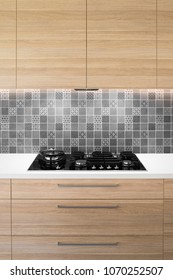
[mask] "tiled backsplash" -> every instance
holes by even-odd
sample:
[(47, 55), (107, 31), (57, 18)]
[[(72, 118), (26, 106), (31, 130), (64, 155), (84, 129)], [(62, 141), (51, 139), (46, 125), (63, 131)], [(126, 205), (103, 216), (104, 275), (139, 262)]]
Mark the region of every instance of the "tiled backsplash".
[(1, 115), (0, 124), (0, 153), (36, 153), (43, 148), (54, 147), (65, 150), (67, 152), (76, 149), (87, 151), (100, 150), (109, 150), (119, 152), (123, 150), (131, 150), (136, 153), (173, 153), (173, 90), (169, 90), (165, 91), (161, 90), (110, 90), (86, 91), (64, 90), (43, 90), (0, 90), (0, 111)]

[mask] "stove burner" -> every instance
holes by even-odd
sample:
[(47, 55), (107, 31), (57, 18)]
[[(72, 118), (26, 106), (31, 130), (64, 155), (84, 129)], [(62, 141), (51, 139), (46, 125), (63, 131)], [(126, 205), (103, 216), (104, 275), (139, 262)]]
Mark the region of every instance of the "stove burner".
[(48, 149), (50, 150), (44, 150), (40, 151), (39, 155), (39, 159), (38, 162), (41, 169), (48, 170), (59, 170), (64, 168), (66, 163), (66, 156), (64, 152), (62, 151), (57, 150), (53, 149)]

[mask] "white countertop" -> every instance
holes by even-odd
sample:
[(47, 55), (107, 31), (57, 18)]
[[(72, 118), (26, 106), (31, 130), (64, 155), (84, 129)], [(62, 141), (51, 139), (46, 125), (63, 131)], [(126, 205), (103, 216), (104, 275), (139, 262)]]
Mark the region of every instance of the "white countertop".
[(173, 154), (136, 154), (147, 170), (148, 171), (86, 171), (69, 171), (65, 170), (55, 171), (28, 171), (28, 169), (31, 164), (36, 156), (36, 154), (0, 154), (0, 178), (15, 178), (22, 179), (26, 178), (31, 179), (89, 179), (126, 179), (131, 178), (135, 179), (142, 178), (173, 178)]

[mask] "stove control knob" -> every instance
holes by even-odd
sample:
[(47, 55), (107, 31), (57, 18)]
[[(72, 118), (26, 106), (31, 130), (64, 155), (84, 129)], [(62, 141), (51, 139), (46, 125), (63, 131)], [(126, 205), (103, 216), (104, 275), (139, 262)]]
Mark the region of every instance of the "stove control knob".
[(57, 170), (61, 169), (61, 168), (58, 164), (56, 167)]
[(105, 168), (101, 165), (99, 168), (101, 170)]
[(109, 166), (108, 164), (107, 169), (110, 170), (111, 168), (110, 164)]
[(120, 168), (116, 165), (116, 166), (113, 168), (117, 170), (118, 169)]
[(96, 166), (94, 164), (92, 167), (92, 170), (95, 170), (96, 168)]

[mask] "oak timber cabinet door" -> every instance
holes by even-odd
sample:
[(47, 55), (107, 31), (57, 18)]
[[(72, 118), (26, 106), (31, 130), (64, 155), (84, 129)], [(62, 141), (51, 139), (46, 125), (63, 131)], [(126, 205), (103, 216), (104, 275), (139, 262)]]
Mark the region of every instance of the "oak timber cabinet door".
[(173, 32), (173, 1), (171, 0), (158, 0), (158, 21), (157, 19), (158, 25), (157, 29), (158, 31), (158, 78), (157, 84), (158, 82), (158, 87), (163, 88), (172, 88), (173, 86)]
[(17, 47), (18, 45), (17, 54), (18, 59), (17, 62), (17, 88), (24, 88), (86, 88), (86, 0), (18, 0), (18, 15), (17, 28), (18, 36)]
[(10, 180), (8, 179), (0, 179), (0, 260), (7, 260), (11, 259), (11, 212), (10, 193)]
[(156, 0), (101, 0), (88, 0), (88, 8), (87, 12), (88, 16), (87, 29), (87, 87), (118, 88), (156, 88)]
[(0, 88), (15, 88), (16, 86), (16, 0), (0, 0)]

